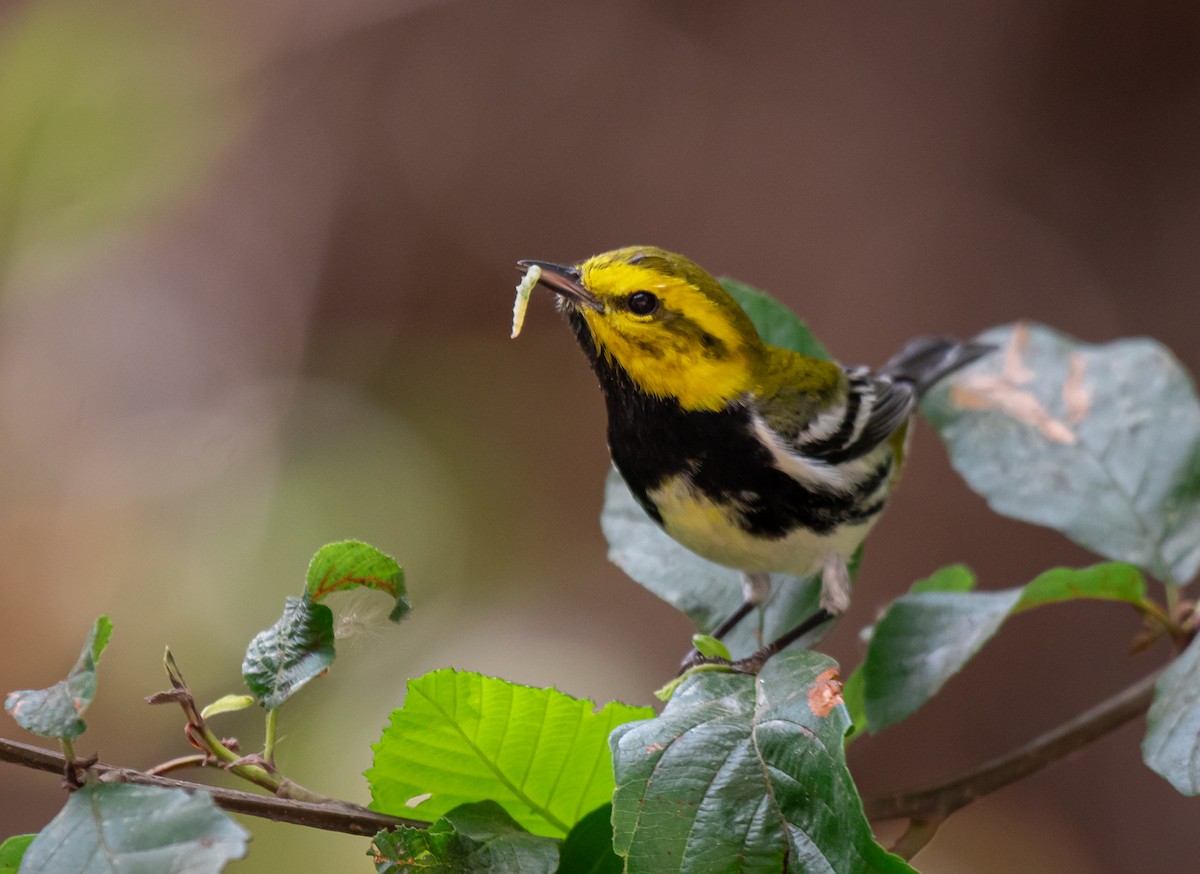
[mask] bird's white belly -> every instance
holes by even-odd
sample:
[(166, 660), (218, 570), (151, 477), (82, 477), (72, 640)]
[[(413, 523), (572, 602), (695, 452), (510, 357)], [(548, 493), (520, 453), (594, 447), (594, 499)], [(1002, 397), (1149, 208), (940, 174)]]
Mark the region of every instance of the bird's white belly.
[(770, 538), (755, 535), (741, 528), (731, 509), (715, 502), (694, 488), (685, 476), (675, 476), (649, 493), (663, 520), (663, 526), (671, 537), (703, 557), (722, 565), (744, 571), (778, 572), (804, 576), (819, 572), (829, 556), (838, 555), (848, 559), (858, 547), (870, 529), (874, 519), (862, 523), (843, 525), (824, 535), (800, 528), (782, 537)]

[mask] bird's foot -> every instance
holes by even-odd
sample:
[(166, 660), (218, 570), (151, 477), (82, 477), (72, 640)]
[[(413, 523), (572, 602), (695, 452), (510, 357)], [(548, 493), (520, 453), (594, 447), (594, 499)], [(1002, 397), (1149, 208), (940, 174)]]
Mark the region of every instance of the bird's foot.
[(778, 651), (776, 647), (769, 645), (761, 648), (749, 656), (735, 660), (718, 656), (706, 656), (694, 650), (684, 659), (676, 676), (681, 677), (689, 672), (699, 669), (707, 671), (726, 669), (732, 672), (748, 674), (757, 674), (769, 658)]

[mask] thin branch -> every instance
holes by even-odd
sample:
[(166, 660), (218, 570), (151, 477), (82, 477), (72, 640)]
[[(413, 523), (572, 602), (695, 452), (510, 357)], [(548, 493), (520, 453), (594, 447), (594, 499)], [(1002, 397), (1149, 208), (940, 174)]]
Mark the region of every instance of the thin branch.
[(150, 776), (164, 776), (173, 772), (192, 768), (219, 767), (216, 761), (209, 755), (205, 753), (200, 753), (193, 755), (185, 756), (167, 761), (148, 769), (145, 773)]
[[(904, 847), (910, 857), (936, 832), (936, 824), (969, 803), (1040, 770), (1095, 741), (1144, 713), (1152, 701), (1157, 674), (1147, 677), (1019, 749), (986, 764), (964, 776), (927, 789), (868, 800), (865, 804), (866, 815), (873, 820), (908, 818), (917, 827), (908, 833), (910, 846)], [(208, 792), (219, 806), (231, 812), (344, 833), (369, 836), (381, 830), (401, 826), (425, 828), (427, 823), (390, 816), (342, 801), (320, 804), (266, 796), (161, 777), (96, 762), (90, 769), (100, 775), (101, 779)], [(60, 753), (0, 738), (0, 760), (53, 773), (63, 773), (67, 762)]]
[(1144, 713), (1151, 704), (1158, 673), (1141, 680), (1103, 702), (1037, 738), (1024, 746), (990, 762), (963, 776), (927, 789), (867, 800), (864, 806), (869, 820), (904, 818), (920, 822), (937, 822), (975, 800), (1030, 775), (1088, 745)]
[[(268, 759), (256, 754), (240, 755), (235, 749), (237, 743), (223, 741), (209, 728), (186, 683), (169, 648), (164, 652), (164, 665), (173, 689), (148, 696), (146, 702), (152, 704), (177, 703), (188, 718), (183, 732), (191, 744), (211, 755), (223, 769), (252, 783), (279, 797), (316, 804), (341, 804), (339, 800), (313, 791), (282, 776)], [(276, 725), (274, 710), (267, 715), (267, 751), (273, 757)]]
[[(254, 816), (276, 821), (356, 835), (372, 836), (381, 830), (403, 826), (426, 829), (428, 823), (385, 815), (345, 801), (320, 804), (261, 795), (243, 791), (208, 786), (192, 782), (154, 776), (138, 771), (95, 762), (89, 769), (106, 781), (132, 783), (207, 792), (218, 805), (229, 812)], [(66, 763), (62, 754), (34, 746), (0, 738), (0, 761), (59, 774), (63, 773)]]

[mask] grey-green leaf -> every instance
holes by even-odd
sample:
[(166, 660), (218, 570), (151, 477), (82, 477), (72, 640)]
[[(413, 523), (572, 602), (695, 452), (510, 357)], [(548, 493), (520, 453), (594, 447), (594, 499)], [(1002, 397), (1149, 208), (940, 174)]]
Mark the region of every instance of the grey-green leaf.
[(556, 839), (534, 835), (524, 830), (496, 802), (484, 801), (459, 806), (449, 811), (426, 829), (402, 827), (394, 831), (379, 833), (374, 839), (370, 850), (378, 874), (459, 874), (464, 871), (485, 874), (553, 874), (559, 867), (559, 843)]
[(82, 716), (94, 697), (96, 685), (96, 672), (99, 659), (111, 636), (112, 624), (105, 614), (95, 620), (93, 627), (77, 661), (65, 679), (46, 689), (14, 691), (6, 699), (6, 708), (23, 728), (40, 736), (75, 739), (87, 728)]
[(244, 682), (266, 710), (275, 710), (309, 681), (319, 675), (331, 665), (335, 657), (333, 615), (327, 606), (315, 602), (307, 596), (301, 597), (288, 597), (282, 617), (272, 627), (257, 634), (248, 647), (242, 666)]
[[(700, 631), (709, 632), (739, 605), (742, 599), (741, 573), (709, 562), (677, 543), (658, 527), (638, 504), (617, 471), (611, 470), (607, 481), (601, 526), (609, 544), (609, 559), (634, 580), (687, 615)], [(819, 607), (820, 581), (818, 577), (801, 578), (783, 574), (772, 574), (772, 594), (761, 609), (724, 637), (724, 642), (736, 658), (749, 655), (761, 645), (760, 640), (771, 640), (789, 630), (815, 612)], [(799, 646), (810, 646), (827, 631), (823, 627), (800, 641)]]
[(736, 871), (748, 874), (786, 870), (848, 874), (913, 871), (901, 860), (884, 852), (875, 842), (844, 759), (843, 738), (850, 721), (840, 698), (835, 662), (813, 651), (790, 650), (768, 661), (757, 677), (738, 674), (702, 673), (685, 680), (659, 718), (620, 726), (611, 736), (617, 784), (613, 805), (616, 849), (631, 874)]
[(1143, 759), (1150, 768), (1168, 780), (1179, 792), (1190, 796), (1200, 794), (1200, 637), (1196, 637), (1177, 659), (1167, 668), (1157, 682), (1154, 700), (1148, 715), (1147, 730), (1142, 746)]
[(1200, 568), (1200, 408), (1191, 379), (1168, 350), (1150, 339), (1123, 339), (1104, 345), (1083, 344), (1040, 325), (1019, 324), (989, 330), (980, 339), (999, 345), (999, 351), (930, 391), (921, 408), (946, 442), (954, 468), (1001, 514), (1053, 528), (1101, 555), (1137, 565), (1163, 581), (1181, 584), (1191, 580)]
[(71, 795), (62, 811), (43, 829), (26, 851), (20, 869), (21, 874), (144, 874), (155, 872), (185, 871), (189, 874), (214, 874), (223, 870), (228, 862), (244, 857), (249, 834), (215, 805), (208, 793), (190, 793), (180, 789), (126, 784), (99, 784), (82, 787)]
[(1145, 599), (1145, 583), (1141, 573), (1131, 565), (1111, 561), (1081, 569), (1057, 568), (1046, 571), (1024, 586), (993, 592), (971, 591), (975, 579), (965, 567), (954, 566), (940, 570), (929, 579), (913, 584), (912, 591), (896, 600), (875, 627), (863, 669), (864, 703), (869, 731), (876, 732), (902, 720), (924, 705), (996, 632), (1009, 615), (1044, 605), (1082, 598), (1122, 601), (1139, 607)]
[(865, 712), (870, 731), (875, 732), (902, 720), (918, 709), (931, 697), (993, 636), (1020, 598), (1020, 588), (996, 592), (918, 592), (897, 598), (876, 626), (864, 665)]

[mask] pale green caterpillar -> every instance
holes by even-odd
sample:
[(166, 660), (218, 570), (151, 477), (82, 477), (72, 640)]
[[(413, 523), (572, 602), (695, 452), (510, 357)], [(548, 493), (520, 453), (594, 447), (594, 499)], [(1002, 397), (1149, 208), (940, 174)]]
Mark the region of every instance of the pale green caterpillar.
[(516, 298), (514, 304), (512, 329), (511, 338), (517, 338), (522, 328), (531, 292), (541, 277), (541, 267), (532, 264), (528, 269), (521, 281), (516, 287)]

